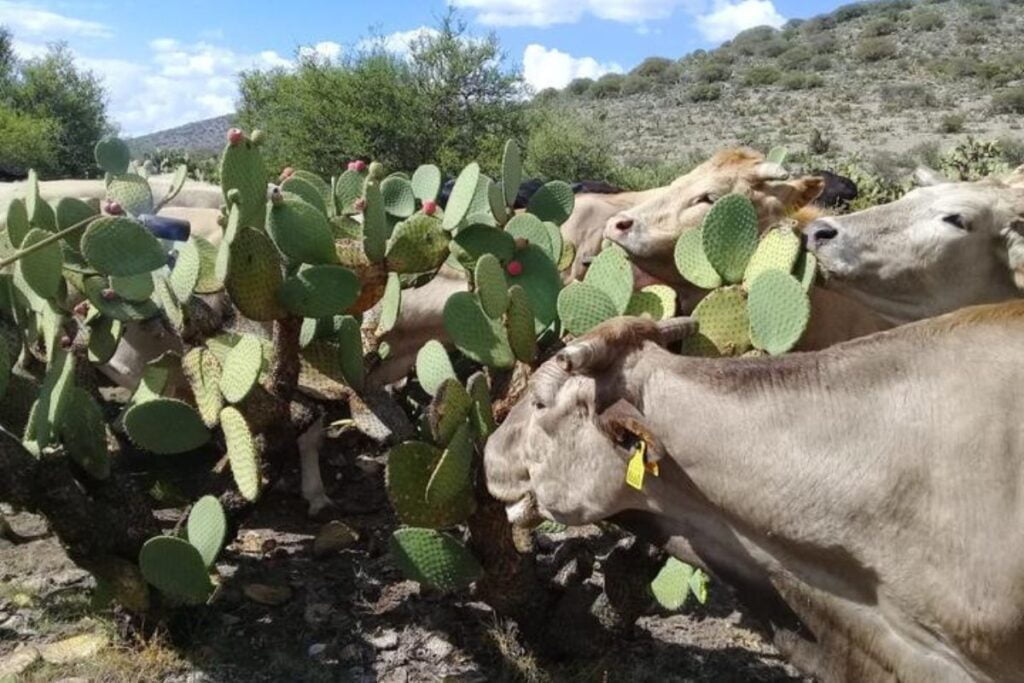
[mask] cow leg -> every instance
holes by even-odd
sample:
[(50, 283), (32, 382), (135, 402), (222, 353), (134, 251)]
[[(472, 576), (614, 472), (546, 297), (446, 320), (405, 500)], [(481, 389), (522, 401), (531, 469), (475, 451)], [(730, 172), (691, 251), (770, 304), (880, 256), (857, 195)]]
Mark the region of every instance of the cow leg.
[(333, 506), (333, 502), (326, 494), (321, 474), (320, 463), (320, 451), (324, 441), (325, 430), (322, 416), (313, 422), (307, 430), (299, 436), (298, 443), (300, 458), (301, 488), (302, 495), (308, 504), (308, 515), (314, 518), (325, 509)]

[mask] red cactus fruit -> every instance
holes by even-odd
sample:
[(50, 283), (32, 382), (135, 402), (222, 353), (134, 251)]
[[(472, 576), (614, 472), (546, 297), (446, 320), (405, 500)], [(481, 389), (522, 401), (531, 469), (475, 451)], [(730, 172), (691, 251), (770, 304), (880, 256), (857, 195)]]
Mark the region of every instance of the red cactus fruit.
[(89, 303), (86, 301), (81, 301), (74, 307), (73, 312), (75, 316), (84, 318), (88, 314), (89, 310)]
[(516, 260), (514, 260), (507, 263), (506, 270), (509, 275), (515, 277), (521, 275), (523, 271), (523, 266), (521, 262)]
[(367, 169), (367, 165), (365, 161), (361, 160), (353, 161), (351, 165), (353, 170), (359, 173), (363, 172)]
[(431, 216), (435, 214), (437, 210), (438, 206), (436, 202), (428, 200), (423, 203), (423, 211), (426, 215)]
[(358, 198), (354, 204), (355, 209), (360, 212), (365, 211), (366, 206), (366, 202), (365, 198)]
[(59, 341), (61, 348), (66, 350), (70, 348), (72, 344), (72, 340), (70, 336), (64, 334)]
[(242, 142), (244, 138), (244, 134), (241, 129), (235, 128), (231, 128), (227, 134), (227, 139), (230, 145), (234, 146)]
[(111, 288), (105, 288), (101, 293), (102, 298), (106, 301), (112, 301), (116, 299), (117, 295), (115, 291)]
[(123, 208), (117, 201), (107, 200), (104, 205), (104, 209), (107, 214), (117, 216), (125, 214)]
[(290, 166), (283, 169), (280, 175), (280, 180), (283, 181), (290, 177), (294, 174), (294, 169)]

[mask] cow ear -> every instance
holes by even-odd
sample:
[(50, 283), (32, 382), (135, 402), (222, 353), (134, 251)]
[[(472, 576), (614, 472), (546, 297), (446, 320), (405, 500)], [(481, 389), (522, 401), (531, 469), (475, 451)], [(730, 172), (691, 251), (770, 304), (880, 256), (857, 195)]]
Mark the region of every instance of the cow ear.
[(801, 208), (811, 203), (821, 195), (825, 188), (825, 182), (824, 178), (813, 176), (806, 176), (787, 183), (793, 190), (790, 201), (787, 201), (788, 208), (795, 209)]
[(1006, 241), (1008, 262), (1010, 268), (1013, 274), (1015, 283), (1020, 289), (1024, 290), (1024, 215), (1016, 217), (1003, 232)]
[(660, 441), (651, 429), (644, 416), (633, 404), (623, 398), (600, 413), (599, 419), (600, 426), (611, 440), (630, 449), (642, 440), (646, 445), (647, 461), (652, 463), (660, 460), (665, 454)]

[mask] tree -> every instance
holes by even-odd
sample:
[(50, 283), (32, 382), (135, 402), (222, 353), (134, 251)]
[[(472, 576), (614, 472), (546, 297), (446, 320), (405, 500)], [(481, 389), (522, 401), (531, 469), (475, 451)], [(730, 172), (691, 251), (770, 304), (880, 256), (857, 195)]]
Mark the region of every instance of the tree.
[(0, 99), (2, 99), (5, 93), (7, 88), (13, 79), (16, 61), (13, 49), (13, 37), (10, 31), (4, 26), (0, 25)]
[(57, 126), (52, 120), (35, 118), (28, 115), (17, 113), (0, 102), (0, 180), (5, 176), (20, 177), (30, 168), (48, 168), (53, 166), (57, 160), (56, 139)]

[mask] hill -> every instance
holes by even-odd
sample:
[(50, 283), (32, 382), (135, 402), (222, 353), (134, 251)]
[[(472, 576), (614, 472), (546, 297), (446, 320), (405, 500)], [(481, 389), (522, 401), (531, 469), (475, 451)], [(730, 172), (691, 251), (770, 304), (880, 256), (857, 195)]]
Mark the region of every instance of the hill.
[(225, 115), (191, 123), (127, 140), (133, 155), (137, 157), (155, 149), (178, 150), (193, 153), (216, 153), (223, 147), (225, 131), (232, 126), (234, 115)]

